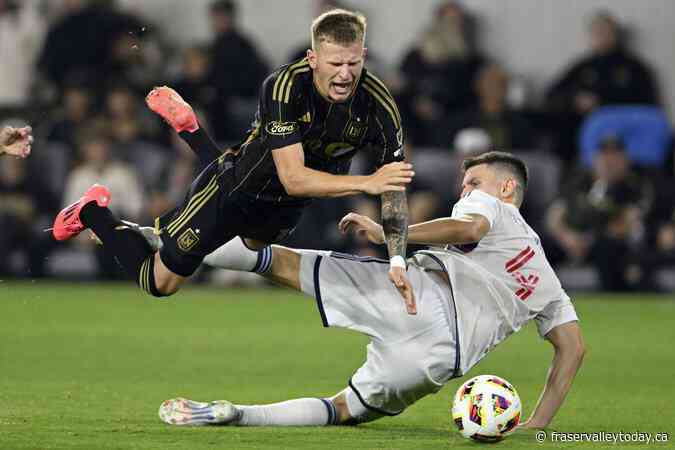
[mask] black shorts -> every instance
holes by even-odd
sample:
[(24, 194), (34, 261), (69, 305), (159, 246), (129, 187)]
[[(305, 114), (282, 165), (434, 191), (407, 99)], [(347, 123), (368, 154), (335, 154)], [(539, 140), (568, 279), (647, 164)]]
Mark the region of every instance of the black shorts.
[(160, 254), (162, 261), (170, 271), (182, 276), (190, 276), (198, 268), (204, 257), (236, 236), (253, 239), (268, 243), (281, 242), (292, 233), (300, 219), (305, 204), (286, 204), (259, 200), (249, 193), (238, 191), (233, 193), (234, 175), (234, 158), (228, 155), (215, 160), (200, 173), (193, 183), (182, 205), (158, 219), (157, 225), (163, 244)]

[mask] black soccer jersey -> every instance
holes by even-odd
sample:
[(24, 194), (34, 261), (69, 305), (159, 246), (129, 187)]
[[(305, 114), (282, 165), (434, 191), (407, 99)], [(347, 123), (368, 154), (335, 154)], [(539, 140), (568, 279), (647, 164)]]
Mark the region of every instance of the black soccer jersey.
[(294, 63), (283, 66), (273, 73), (263, 82), (256, 119), (248, 136), (238, 147), (240, 151), (236, 164), (234, 189), (249, 193), (263, 200), (278, 202), (306, 202), (310, 200), (288, 196), (278, 177), (271, 150), (302, 142), (306, 167), (338, 175), (348, 173), (352, 157), (360, 150), (370, 151), (379, 166), (404, 159), (402, 130), (400, 114), (393, 98), (383, 83), (364, 68), (350, 99), (342, 103), (331, 103), (322, 97), (313, 85), (313, 73), (306, 58)]

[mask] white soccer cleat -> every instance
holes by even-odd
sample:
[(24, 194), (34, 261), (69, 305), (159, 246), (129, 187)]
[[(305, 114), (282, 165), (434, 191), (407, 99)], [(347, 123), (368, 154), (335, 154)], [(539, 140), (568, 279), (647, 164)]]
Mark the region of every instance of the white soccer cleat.
[(199, 402), (182, 398), (165, 400), (160, 406), (159, 411), (159, 418), (164, 422), (171, 425), (184, 426), (226, 425), (231, 423), (240, 418), (241, 413), (231, 402), (224, 400), (220, 400), (209, 402)]

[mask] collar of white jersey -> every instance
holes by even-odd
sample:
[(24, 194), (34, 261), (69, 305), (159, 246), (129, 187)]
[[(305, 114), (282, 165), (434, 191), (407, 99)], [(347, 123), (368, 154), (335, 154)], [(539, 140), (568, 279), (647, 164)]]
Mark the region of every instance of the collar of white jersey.
[(514, 208), (517, 210), (520, 209), (516, 205), (502, 201), (502, 200), (490, 194), (479, 189), (474, 189), (463, 196), (462, 199), (470, 197), (471, 195), (475, 193), (475, 196), (482, 200), (491, 201), (495, 201), (500, 203)]

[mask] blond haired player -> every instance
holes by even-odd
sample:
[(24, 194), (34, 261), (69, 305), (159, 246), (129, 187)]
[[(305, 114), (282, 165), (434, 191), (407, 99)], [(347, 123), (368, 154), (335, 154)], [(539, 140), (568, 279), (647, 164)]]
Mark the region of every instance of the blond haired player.
[[(314, 198), (347, 196), (362, 193), (380, 196), (391, 264), (388, 275), (408, 301), (412, 300), (405, 270), (407, 211), (405, 187), (413, 178), (412, 166), (404, 161), (403, 134), (400, 115), (395, 102), (384, 84), (364, 67), (366, 22), (362, 15), (344, 10), (331, 10), (318, 17), (312, 24), (313, 45), (304, 59), (283, 66), (271, 74), (262, 84), (258, 111), (252, 128), (239, 145), (222, 153), (201, 127), (193, 110), (176, 92), (167, 87), (154, 89), (146, 98), (149, 107), (165, 119), (196, 152), (206, 167), (194, 181), (182, 203), (156, 221), (163, 247), (158, 252), (151, 248), (136, 230), (113, 215), (107, 207), (112, 195), (104, 186), (93, 185), (79, 201), (63, 209), (54, 220), (53, 234), (56, 240), (68, 240), (89, 227), (111, 252), (141, 289), (155, 297), (171, 296), (193, 274), (206, 255), (221, 247), (235, 256), (252, 248), (263, 248), (263, 257), (247, 269), (261, 273), (268, 270), (272, 251), (268, 244), (282, 241), (293, 232), (304, 210)], [(369, 152), (380, 168), (372, 174), (358, 177), (348, 174), (351, 161), (356, 152)]]

